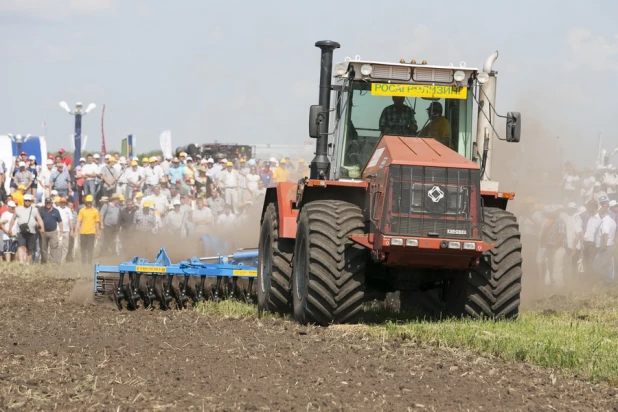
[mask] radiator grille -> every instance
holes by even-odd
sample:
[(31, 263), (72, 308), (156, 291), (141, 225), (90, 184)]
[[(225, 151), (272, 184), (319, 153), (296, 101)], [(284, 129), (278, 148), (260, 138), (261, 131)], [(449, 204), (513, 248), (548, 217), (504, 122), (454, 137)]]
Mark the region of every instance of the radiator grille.
[(479, 230), (480, 207), (479, 176), (478, 170), (451, 168), (394, 165), (390, 166), (386, 200), (382, 225), (383, 233), (394, 235), (430, 237), (461, 238), (471, 239), (480, 237)]

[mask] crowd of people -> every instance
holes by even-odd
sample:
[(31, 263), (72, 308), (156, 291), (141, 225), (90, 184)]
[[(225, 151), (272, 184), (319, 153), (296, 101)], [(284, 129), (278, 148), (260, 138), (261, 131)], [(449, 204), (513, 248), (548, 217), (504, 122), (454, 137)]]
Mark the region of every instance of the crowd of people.
[(2, 235), (2, 255), (6, 261), (16, 260), (22, 263), (63, 263), (74, 259), (75, 250), (79, 248), (82, 263), (91, 264), (96, 250), (101, 256), (118, 254), (120, 248), (138, 233), (168, 233), (181, 238), (204, 235), (219, 227), (244, 227), (254, 204), (261, 208), (267, 188), (281, 182), (296, 181), (309, 173), (304, 159), (298, 159), (295, 164), (288, 158), (263, 160), (239, 158), (203, 158), (199, 155), (193, 158), (182, 151), (177, 157), (161, 156), (124, 158), (118, 154), (87, 154), (76, 167), (61, 148), (57, 155), (50, 155), (43, 166), (38, 165), (35, 157), (22, 152), (11, 170), (0, 162), (0, 187), (10, 178), (10, 192), (0, 191), (0, 231)]
[(561, 191), (562, 205), (553, 204), (545, 205), (531, 198), (525, 200), (518, 217), (524, 250), (524, 262), (534, 262), (536, 265), (526, 265), (527, 275), (559, 288), (571, 285), (576, 286), (584, 280), (589, 284), (598, 283), (615, 284), (615, 264), (618, 253), (616, 238), (618, 215), (618, 175), (615, 167), (611, 165), (601, 165), (578, 172), (567, 162), (562, 180)]

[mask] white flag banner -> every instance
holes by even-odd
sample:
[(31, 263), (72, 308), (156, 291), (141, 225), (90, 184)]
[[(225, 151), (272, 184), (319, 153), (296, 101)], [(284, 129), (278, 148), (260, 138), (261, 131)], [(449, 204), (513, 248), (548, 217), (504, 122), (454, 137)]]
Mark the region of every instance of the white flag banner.
[(168, 156), (172, 157), (172, 138), (171, 131), (169, 130), (164, 130), (160, 135), (160, 146), (164, 156), (166, 157)]

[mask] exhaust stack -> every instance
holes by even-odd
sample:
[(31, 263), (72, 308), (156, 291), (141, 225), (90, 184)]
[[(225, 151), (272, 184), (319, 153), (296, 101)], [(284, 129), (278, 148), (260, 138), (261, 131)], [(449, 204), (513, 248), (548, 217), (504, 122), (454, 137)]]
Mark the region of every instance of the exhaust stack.
[(341, 46), (336, 41), (325, 40), (316, 42), (315, 46), (321, 49), (319, 104), (324, 109), (323, 119), (320, 123), (319, 128), (319, 136), (316, 140), (316, 153), (310, 165), (310, 179), (326, 179), (328, 175), (330, 164), (328, 157), (328, 141), (329, 119), (333, 57), (333, 51)]

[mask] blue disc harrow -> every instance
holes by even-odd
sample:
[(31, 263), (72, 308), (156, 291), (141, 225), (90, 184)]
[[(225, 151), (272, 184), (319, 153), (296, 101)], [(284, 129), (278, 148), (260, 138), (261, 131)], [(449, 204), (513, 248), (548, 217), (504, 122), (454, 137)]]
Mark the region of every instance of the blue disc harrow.
[(249, 302), (254, 301), (253, 284), (257, 274), (257, 263), (258, 253), (256, 249), (239, 250), (230, 255), (224, 256), (220, 255), (203, 258), (194, 257), (178, 263), (172, 263), (165, 248), (161, 248), (154, 262), (136, 256), (130, 261), (114, 266), (95, 264), (94, 287), (95, 297), (110, 296), (121, 311), (125, 307), (131, 311), (140, 307), (153, 308), (158, 306), (160, 309), (185, 308), (190, 304), (196, 304), (204, 300), (239, 299)]

